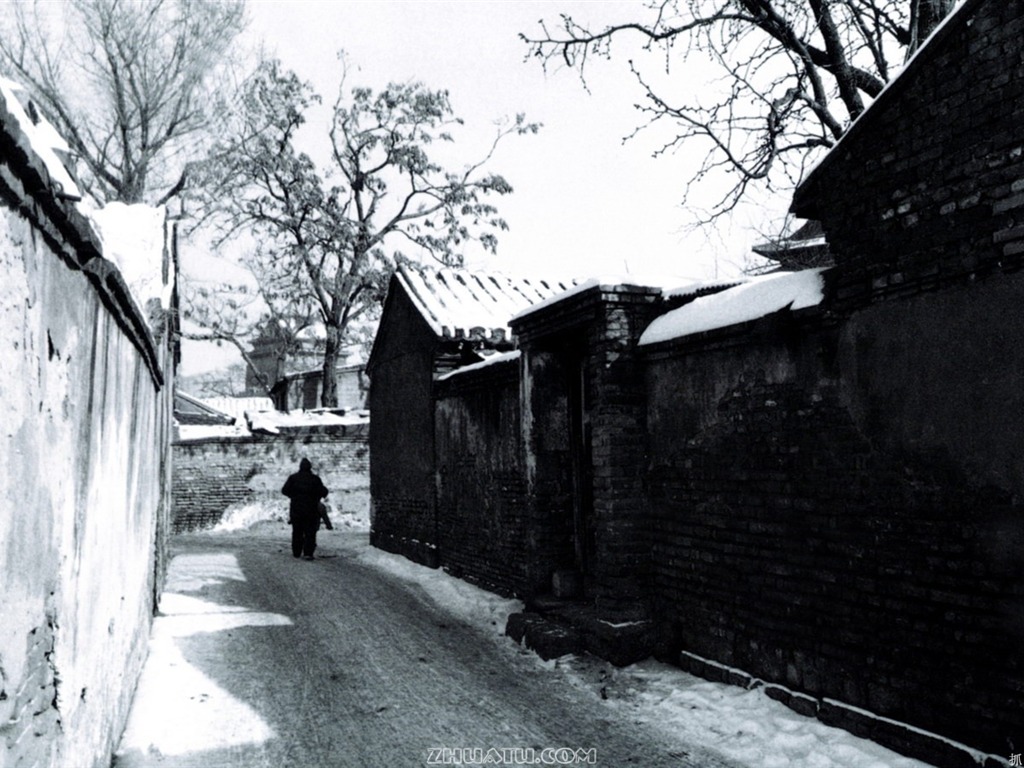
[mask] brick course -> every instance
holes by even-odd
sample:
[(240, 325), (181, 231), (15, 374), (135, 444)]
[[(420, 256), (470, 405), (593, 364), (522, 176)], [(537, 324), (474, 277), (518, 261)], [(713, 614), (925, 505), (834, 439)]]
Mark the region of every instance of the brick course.
[(365, 516), (369, 499), (369, 453), (367, 429), (362, 425), (341, 427), (313, 433), (214, 438), (176, 442), (173, 448), (173, 519), (175, 532), (215, 527), (229, 507), (260, 501), (278, 505), (283, 515), (287, 512), (287, 499), (280, 494), (280, 489), (288, 475), (297, 470), (300, 458), (308, 457), (330, 491), (327, 501), (337, 513), (356, 511)]

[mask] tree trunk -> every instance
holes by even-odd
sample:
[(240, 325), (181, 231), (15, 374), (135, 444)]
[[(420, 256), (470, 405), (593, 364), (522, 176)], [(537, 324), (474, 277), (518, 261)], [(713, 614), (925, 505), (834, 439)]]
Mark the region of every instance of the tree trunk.
[(329, 321), (326, 325), (326, 340), (322, 379), (322, 392), (321, 403), (324, 408), (335, 408), (338, 404), (336, 368), (338, 356), (340, 349), (340, 330), (336, 324)]
[(955, 0), (911, 0), (910, 43), (907, 49), (908, 60), (955, 6)]

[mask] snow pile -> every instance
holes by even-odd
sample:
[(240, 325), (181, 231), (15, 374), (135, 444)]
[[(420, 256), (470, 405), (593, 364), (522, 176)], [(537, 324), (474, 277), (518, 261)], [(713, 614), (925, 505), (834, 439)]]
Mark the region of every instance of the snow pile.
[(524, 607), (521, 601), (504, 598), (463, 581), (449, 576), (443, 570), (427, 568), (398, 555), (391, 554), (365, 545), (360, 549), (358, 560), (362, 563), (387, 572), (423, 589), (426, 595), (439, 607), (461, 621), (499, 639), (504, 645), (510, 641), (503, 635), (508, 614), (522, 611)]
[(47, 120), (37, 115), (38, 122), (34, 120), (27, 110), (30, 99), (22, 86), (6, 78), (0, 78), (0, 94), (4, 100), (7, 109), (15, 118), (21, 131), (27, 138), (32, 148), (46, 168), (52, 181), (60, 187), (60, 194), (70, 199), (79, 200), (82, 196), (80, 189), (57, 154), (57, 152), (69, 153), (69, 147), (65, 140)]
[(621, 716), (651, 725), (669, 736), (700, 744), (744, 765), (770, 766), (781, 768), (925, 768), (927, 764), (898, 754), (880, 745), (799, 714), (767, 696), (763, 688), (749, 689), (706, 681), (666, 664), (650, 660), (624, 668), (616, 668), (592, 656), (560, 658), (556, 664), (573, 684), (607, 698), (608, 706), (618, 711)]
[(279, 433), (281, 429), (293, 429), (324, 426), (328, 427), (361, 425), (369, 423), (369, 412), (365, 410), (358, 410), (339, 415), (330, 411), (309, 410), (288, 412), (276, 411), (245, 412), (249, 427), (253, 431), (261, 431), (273, 434)]
[(219, 522), (211, 531), (223, 533), (249, 529), (261, 522), (274, 522), (285, 523), (288, 518), (288, 500), (283, 497), (279, 500), (263, 499), (230, 505), (224, 512)]
[[(115, 201), (98, 210), (82, 205), (82, 210), (90, 219), (103, 244), (103, 256), (117, 266), (139, 306), (144, 309), (155, 299), (164, 310), (170, 309), (175, 277), (171, 272), (173, 266), (167, 257), (166, 242), (166, 209), (140, 204), (127, 205)], [(168, 270), (166, 282), (163, 274), (166, 263)]]
[(655, 319), (642, 334), (639, 345), (648, 345), (755, 320), (783, 309), (798, 310), (816, 306), (824, 299), (823, 267), (792, 273), (777, 273), (754, 278), (737, 286), (711, 295), (699, 297), (692, 302)]
[[(224, 512), (219, 522), (211, 531), (215, 533), (227, 533), (253, 529), (269, 523), (278, 524), (288, 523), (289, 501), (283, 497), (277, 498), (262, 498), (230, 505)], [(347, 511), (337, 512), (335, 507), (328, 499), (327, 503), (328, 515), (336, 531), (369, 531), (368, 511), (359, 512)]]
[(226, 425), (200, 425), (178, 424), (177, 428), (178, 432), (178, 440), (184, 442), (215, 438), (248, 436), (250, 432), (244, 424)]

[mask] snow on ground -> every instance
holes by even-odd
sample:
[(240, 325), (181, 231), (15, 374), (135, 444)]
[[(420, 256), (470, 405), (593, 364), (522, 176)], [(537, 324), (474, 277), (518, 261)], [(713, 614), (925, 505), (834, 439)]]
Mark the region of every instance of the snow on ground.
[(233, 554), (204, 554), (178, 555), (170, 561), (164, 593), (160, 601), (160, 611), (154, 620), (149, 645), (148, 658), (139, 679), (128, 720), (117, 751), (119, 755), (132, 752), (176, 756), (204, 750), (222, 749), (268, 741), (276, 736), (274, 729), (256, 710), (192, 663), (180, 649), (177, 639), (194, 635), (251, 626), (285, 626), (293, 624), (285, 615), (255, 612), (236, 606), (221, 605), (185, 594), (219, 582), (247, 580)]
[[(287, 523), (289, 502), (286, 498), (265, 498), (230, 505), (225, 511), (219, 523), (212, 529), (212, 533), (225, 533), (251, 529), (263, 523)], [(364, 511), (360, 513), (348, 511), (339, 514), (328, 500), (328, 515), (336, 531), (369, 531), (368, 512)]]
[[(618, 716), (662, 730), (667, 736), (715, 751), (742, 764), (764, 768), (929, 768), (926, 763), (902, 756), (877, 744), (799, 714), (767, 696), (762, 688), (748, 689), (707, 681), (667, 664), (650, 659), (621, 669), (591, 655), (572, 655), (546, 662), (530, 653), (535, 662), (569, 684), (601, 698)], [(524, 610), (521, 601), (504, 598), (437, 570), (422, 566), (403, 557), (370, 547), (366, 538), (346, 537), (340, 547), (353, 552), (360, 563), (393, 575), (420, 589), (434, 604), (460, 622), (471, 625), (511, 654), (525, 653), (503, 634), (508, 614)], [(217, 532), (254, 528), (269, 533), (272, 522), (285, 520), (286, 506), (269, 503), (240, 506), (226, 514)], [(322, 534), (319, 545), (325, 550), (339, 545), (338, 532)]]
[(366, 545), (360, 549), (358, 556), (360, 562), (391, 574), (423, 589), (431, 600), (439, 607), (463, 623), (474, 626), (488, 635), (499, 638), (505, 643), (510, 643), (504, 634), (506, 620), (509, 614), (523, 610), (522, 601), (504, 598), (449, 575), (443, 571), (422, 566), (402, 557)]
[[(625, 718), (650, 724), (669, 735), (706, 747), (744, 764), (761, 768), (927, 768), (927, 764), (898, 754), (875, 743), (801, 715), (767, 697), (762, 689), (750, 690), (704, 680), (672, 666), (651, 660), (621, 668), (589, 655), (563, 657), (550, 662), (536, 661), (571, 684), (607, 699), (607, 705)], [(440, 570), (420, 566), (404, 558), (364, 545), (358, 560), (419, 585), (434, 603), (464, 622), (476, 626), (507, 648), (517, 648), (503, 633), (507, 614), (524, 609), (519, 601), (506, 599), (454, 578)]]
[(572, 683), (607, 697), (609, 705), (623, 716), (652, 725), (666, 733), (718, 751), (730, 758), (747, 765), (771, 768), (925, 768), (926, 763), (902, 756), (882, 746), (799, 714), (767, 696), (762, 688), (747, 689), (704, 680), (664, 663), (648, 660), (620, 669), (590, 656), (565, 657), (555, 663)]

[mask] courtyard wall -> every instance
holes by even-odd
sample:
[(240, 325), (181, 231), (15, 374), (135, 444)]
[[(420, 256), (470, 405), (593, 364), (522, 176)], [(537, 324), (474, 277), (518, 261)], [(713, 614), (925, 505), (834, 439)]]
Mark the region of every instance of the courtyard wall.
[[(44, 163), (13, 111), (20, 109), (9, 100), (0, 106), (0, 399), (4, 430), (0, 491), (5, 510), (0, 525), (0, 766), (105, 767), (119, 738), (146, 653), (149, 630), (167, 560), (173, 367), (171, 317), (156, 307), (139, 308), (119, 270), (103, 256), (102, 245), (89, 222), (52, 178), (57, 169)], [(164, 248), (163, 278), (173, 280), (171, 253)]]

